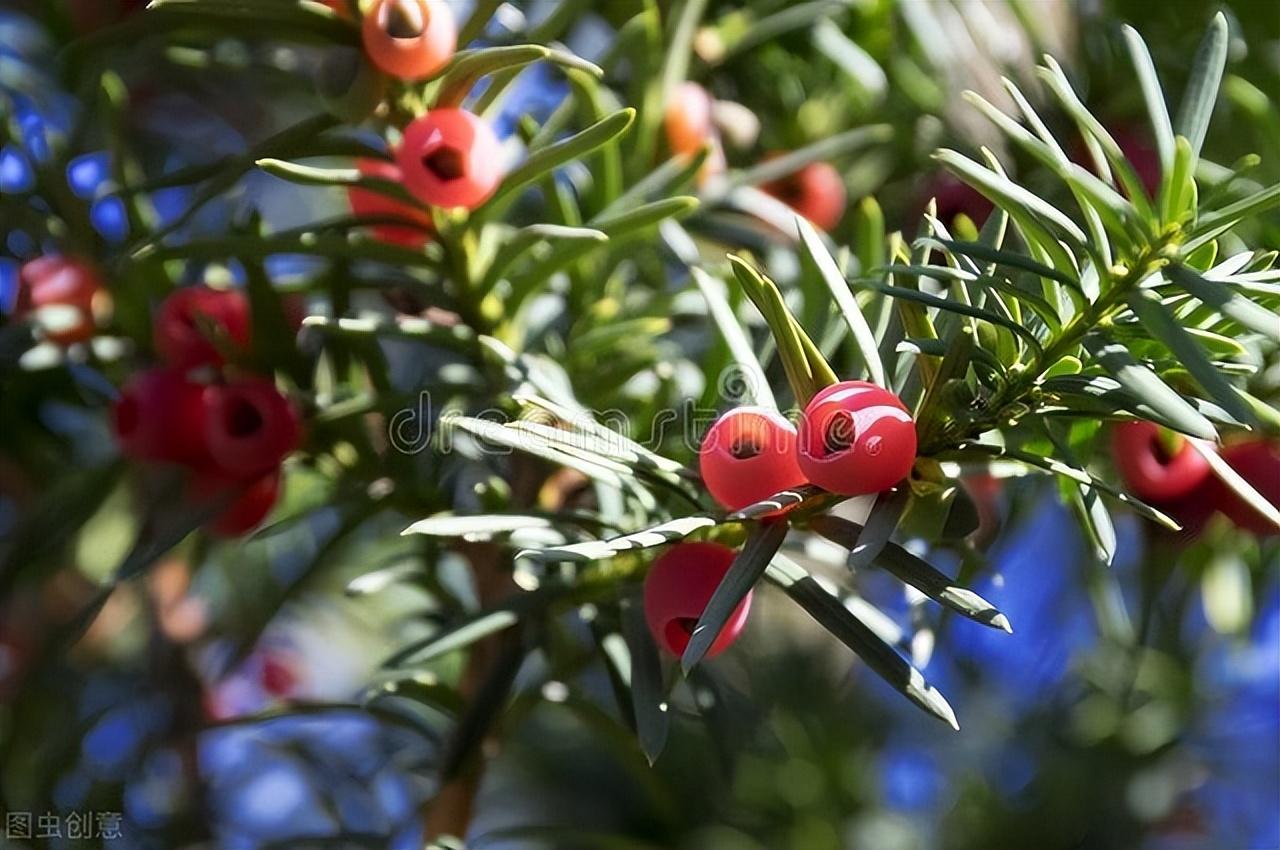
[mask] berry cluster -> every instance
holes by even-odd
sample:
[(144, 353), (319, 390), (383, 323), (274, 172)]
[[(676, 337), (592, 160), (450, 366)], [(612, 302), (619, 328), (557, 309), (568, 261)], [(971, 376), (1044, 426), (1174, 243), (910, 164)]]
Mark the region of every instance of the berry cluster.
[[(710, 494), (724, 509), (734, 511), (809, 482), (833, 493), (852, 496), (879, 492), (891, 488), (909, 474), (915, 459), (917, 441), (913, 419), (896, 395), (868, 381), (846, 381), (829, 386), (814, 396), (806, 407), (798, 429), (774, 409), (746, 406), (735, 408), (718, 419), (706, 434), (699, 452), (700, 475)], [(682, 655), (694, 626), (734, 560), (735, 552), (725, 546), (709, 543), (681, 543), (656, 560), (646, 579), (644, 597), (647, 622), (656, 642), (674, 655)], [(727, 622), (708, 655), (718, 655), (734, 641), (744, 628), (752, 597), (748, 594)]]
[[(502, 146), (491, 126), (469, 111), (444, 106), (431, 110), (405, 126), (401, 142), (393, 151), (394, 162), (363, 159), (356, 163), (362, 178), (375, 178), (404, 187), (426, 207), (475, 209), (490, 198), (502, 180)], [(457, 46), (457, 28), (448, 4), (422, 0), (377, 0), (362, 17), (361, 30), (364, 54), (377, 72), (409, 83), (438, 75), (453, 57)], [(429, 239), (434, 224), (427, 210), (367, 186), (357, 185), (349, 190), (349, 204), (357, 216), (381, 216), (405, 220), (403, 225), (389, 224), (374, 226), (374, 235), (384, 242), (420, 249)], [(342, 2), (330, 5), (342, 15), (348, 14)], [(345, 84), (347, 88), (357, 87), (358, 76)], [(371, 90), (381, 92), (381, 86), (374, 85)]]
[(153, 345), (163, 365), (136, 373), (125, 385), (113, 412), (114, 429), (124, 455), (138, 460), (182, 465), (190, 471), (187, 499), (195, 505), (217, 505), (217, 513), (206, 528), (218, 536), (240, 536), (260, 524), (278, 499), (282, 460), (299, 445), (303, 431), (297, 409), (272, 381), (262, 377), (223, 374), (226, 356), (246, 353), (250, 345), (250, 315), (248, 302), (242, 292), (194, 286), (176, 290), (160, 305), (153, 320)]
[[(727, 167), (723, 134), (717, 116), (717, 102), (707, 90), (698, 84), (686, 81), (680, 84), (673, 93), (664, 114), (664, 129), (668, 147), (673, 154), (694, 155), (705, 146), (709, 146), (710, 152), (698, 175), (699, 182), (704, 183), (713, 176), (723, 173)], [(847, 191), (842, 177), (835, 167), (825, 162), (811, 162), (790, 174), (764, 184), (761, 188), (825, 231), (834, 229), (843, 218), (847, 205)], [(765, 155), (766, 160), (778, 158), (783, 153), (774, 151)]]
[[(1184, 534), (1192, 536), (1198, 533), (1215, 513), (1222, 513), (1238, 527), (1259, 536), (1277, 534), (1275, 526), (1220, 481), (1203, 455), (1179, 435), (1147, 421), (1118, 424), (1112, 431), (1113, 461), (1122, 480), (1135, 496), (1163, 510), (1184, 525)], [(1280, 504), (1280, 443), (1263, 439), (1251, 439), (1225, 445), (1220, 452), (1221, 458), (1273, 504)]]
[(844, 381), (825, 388), (809, 400), (797, 429), (777, 412), (753, 407), (739, 407), (726, 413), (709, 430), (699, 451), (700, 475), (714, 499), (726, 509), (735, 510), (808, 482), (833, 493), (849, 496), (869, 494), (889, 489), (908, 475), (915, 460), (916, 436), (913, 419), (895, 394), (865, 381)]

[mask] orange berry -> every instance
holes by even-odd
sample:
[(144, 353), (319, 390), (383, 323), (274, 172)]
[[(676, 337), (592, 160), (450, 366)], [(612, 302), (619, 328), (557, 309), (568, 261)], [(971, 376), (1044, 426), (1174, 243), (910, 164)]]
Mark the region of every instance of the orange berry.
[(457, 43), (457, 31), (452, 12), (445, 0), (376, 0), (363, 19), (362, 37), (365, 50), (373, 64), (389, 75), (408, 80), (424, 79), (440, 71), (455, 54)]

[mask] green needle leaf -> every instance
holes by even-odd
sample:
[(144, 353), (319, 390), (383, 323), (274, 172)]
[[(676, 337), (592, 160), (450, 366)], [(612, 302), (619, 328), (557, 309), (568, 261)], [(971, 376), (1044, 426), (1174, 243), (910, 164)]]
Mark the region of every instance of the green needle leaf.
[(461, 104), (480, 78), (499, 71), (522, 67), (549, 56), (551, 51), (542, 45), (526, 44), (473, 50), (459, 51), (443, 75), (435, 102), (437, 107), (455, 107)]
[(1095, 338), (1088, 338), (1084, 344), (1097, 357), (1102, 365), (1119, 383), (1152, 408), (1160, 412), (1164, 418), (1182, 433), (1204, 439), (1217, 440), (1217, 433), (1213, 424), (1148, 368), (1137, 361), (1124, 346), (1118, 343), (1105, 343)]
[(954, 711), (941, 693), (924, 679), (923, 674), (884, 641), (864, 622), (801, 568), (783, 556), (777, 556), (766, 572), (766, 577), (779, 586), (816, 621), (859, 656), (869, 668), (919, 707), (959, 731)]
[[(973, 591), (956, 585), (954, 581), (903, 547), (887, 542), (873, 557), (874, 563), (937, 602), (976, 622), (1010, 633), (1012, 629), (1007, 616)], [(810, 524), (813, 529), (826, 538), (851, 550), (851, 559), (869, 528), (834, 515), (824, 515), (814, 519)]]
[(816, 267), (850, 329), (862, 359), (873, 382), (883, 387), (887, 386), (885, 372), (879, 354), (877, 341), (846, 280), (813, 225), (801, 216), (796, 216), (796, 223), (804, 251)]
[(1228, 284), (1208, 280), (1192, 269), (1182, 264), (1166, 268), (1167, 275), (1191, 295), (1247, 328), (1273, 341), (1280, 341), (1280, 316), (1253, 302), (1236, 291)]
[(910, 500), (910, 491), (908, 487), (898, 487), (878, 495), (865, 523), (849, 547), (847, 566), (853, 570), (863, 569), (875, 561), (889, 543)]
[(622, 632), (630, 654), (631, 664), (631, 690), (639, 745), (650, 765), (656, 762), (665, 746), (670, 724), (670, 715), (666, 699), (658, 650), (647, 628), (642, 606), (637, 599), (627, 598), (621, 601)]
[(1223, 459), (1212, 444), (1193, 439), (1189, 441), (1193, 448), (1203, 456), (1219, 480), (1256, 511), (1264, 516), (1276, 529), (1280, 531), (1280, 507), (1274, 505)]
[(1151, 335), (1165, 344), (1206, 392), (1230, 414), (1242, 422), (1252, 421), (1251, 410), (1213, 364), (1196, 340), (1174, 318), (1155, 295), (1139, 290), (1130, 295), (1129, 304)]
[(582, 157), (610, 142), (626, 131), (632, 123), (636, 114), (634, 108), (625, 108), (614, 113), (570, 137), (535, 152), (506, 176), (501, 186), (484, 206), (488, 208), (509, 195), (543, 178), (546, 174), (567, 163)]
[(565, 546), (521, 551), (516, 556), (547, 563), (592, 561), (610, 558), (621, 552), (649, 548), (678, 541), (697, 531), (719, 525), (721, 521), (710, 516), (700, 515), (671, 520), (641, 531), (605, 540), (588, 541)]
[(1193, 155), (1199, 156), (1211, 117), (1226, 64), (1229, 38), (1229, 30), (1226, 16), (1219, 11), (1215, 16), (1194, 57), (1189, 83), (1179, 110), (1177, 120), (1178, 133), (1190, 141)]
[(710, 317), (724, 338), (738, 367), (742, 371), (748, 391), (756, 404), (776, 409), (777, 404), (764, 372), (752, 349), (750, 341), (721, 290), (720, 283), (698, 268), (692, 267), (690, 271), (695, 284), (707, 303)]
[(1136, 29), (1126, 24), (1122, 29), (1133, 65), (1143, 94), (1157, 147), (1162, 173), (1167, 174), (1172, 170), (1174, 156), (1174, 135), (1166, 102), (1152, 58), (1144, 41)]

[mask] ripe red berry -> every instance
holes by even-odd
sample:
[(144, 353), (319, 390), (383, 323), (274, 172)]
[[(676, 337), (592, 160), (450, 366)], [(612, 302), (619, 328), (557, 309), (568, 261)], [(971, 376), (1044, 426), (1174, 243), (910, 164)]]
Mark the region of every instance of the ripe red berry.
[(92, 308), (95, 295), (102, 289), (101, 279), (93, 268), (77, 260), (61, 256), (49, 255), (28, 261), (21, 267), (19, 275), (20, 287), (15, 315), (22, 316), (31, 311), (44, 328), (46, 336), (55, 343), (66, 345), (87, 340), (93, 335), (94, 327)]
[(713, 117), (713, 99), (706, 89), (696, 83), (685, 81), (675, 89), (666, 107), (664, 115), (664, 128), (669, 149), (675, 154), (693, 155), (709, 142), (712, 146), (712, 150), (698, 175), (700, 181), (724, 171), (726, 167), (723, 151)]
[[(348, 192), (349, 202), (354, 215), (364, 217), (382, 216), (400, 218), (420, 226), (378, 225), (372, 228), (374, 234), (380, 241), (415, 249), (422, 247), (431, 237), (433, 222), (429, 213), (420, 208), (375, 191), (354, 185)], [(356, 164), (360, 173), (367, 177), (374, 177), (398, 183), (403, 183), (402, 172), (395, 163), (370, 159), (359, 159)]]
[(896, 395), (874, 384), (863, 381), (845, 381), (822, 389), (807, 405), (798, 430), (798, 465), (810, 482), (831, 492), (851, 496), (879, 492), (894, 486), (909, 474), (915, 459), (917, 441), (914, 420)]
[[(646, 577), (644, 585), (644, 608), (647, 625), (657, 644), (674, 656), (680, 657), (687, 646), (696, 623), (735, 558), (734, 551), (722, 545), (704, 542), (677, 544), (655, 561)], [(731, 615), (707, 654), (708, 658), (718, 656), (735, 641), (744, 629), (751, 605), (752, 594), (748, 593)]]
[(802, 485), (806, 480), (796, 461), (797, 431), (778, 411), (757, 407), (740, 407), (729, 411), (714, 423), (705, 436), (699, 451), (699, 465), (702, 478), (713, 498), (727, 510), (736, 510), (785, 490)]
[[(1254, 439), (1225, 446), (1221, 452), (1222, 458), (1271, 504), (1280, 507), (1280, 441)], [(1259, 536), (1272, 536), (1280, 534), (1280, 529), (1273, 523), (1215, 478), (1214, 500), (1223, 514), (1239, 527)]]
[(191, 286), (175, 290), (160, 304), (153, 321), (153, 343), (161, 359), (174, 368), (188, 369), (203, 365), (217, 365), (223, 362), (222, 350), (230, 346), (239, 349), (247, 349), (250, 339), (250, 316), (248, 300), (242, 292), (230, 290), (217, 290), (204, 286)]
[(113, 410), (113, 427), (122, 451), (126, 456), (137, 459), (197, 465), (206, 461), (208, 453), (204, 437), (204, 387), (188, 380), (182, 373), (168, 369), (152, 369), (137, 373), (125, 384)]
[(218, 469), (230, 475), (249, 476), (263, 474), (276, 467), (301, 441), (301, 426), (298, 414), (292, 403), (268, 379), (250, 378), (226, 385), (207, 387), (204, 397), (206, 411), (204, 430), (211, 458)]
[(416, 80), (430, 77), (443, 68), (454, 55), (457, 44), (457, 29), (449, 4), (440, 0), (376, 0), (363, 18), (362, 37), (365, 50), (372, 63), (389, 75), (408, 80)]
[(281, 473), (278, 468), (249, 481), (227, 477), (221, 474), (204, 472), (198, 475), (192, 482), (190, 491), (192, 500), (198, 502), (231, 499), (226, 508), (207, 525), (207, 530), (213, 535), (226, 538), (240, 537), (257, 527), (269, 514), (277, 501), (280, 489)]
[(432, 206), (476, 208), (491, 196), (501, 182), (503, 157), (501, 144), (489, 125), (474, 114), (461, 109), (443, 108), (434, 110), (412, 122), (405, 131), (403, 140), (397, 152), (397, 161), (409, 190), (422, 201)]
[(1118, 423), (1111, 432), (1113, 461), (1120, 476), (1128, 489), (1140, 499), (1160, 504), (1182, 499), (1204, 484), (1211, 476), (1210, 466), (1200, 453), (1179, 436), (1148, 421)]
[(847, 203), (847, 194), (843, 179), (838, 171), (827, 162), (812, 162), (788, 176), (764, 185), (764, 190), (785, 203), (820, 229), (829, 231), (835, 228), (844, 216)]

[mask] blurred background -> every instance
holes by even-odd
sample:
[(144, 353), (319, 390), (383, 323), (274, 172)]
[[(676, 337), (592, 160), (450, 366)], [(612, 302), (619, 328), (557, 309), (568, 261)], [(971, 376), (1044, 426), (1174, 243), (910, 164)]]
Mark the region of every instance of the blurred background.
[[(636, 848), (956, 850), (1266, 850), (1280, 847), (1280, 547), (1215, 518), (1193, 535), (1163, 534), (1134, 516), (1118, 515), (1116, 564), (1101, 567), (1051, 481), (1017, 477), (970, 482), (990, 563), (973, 585), (1015, 623), (1012, 639), (941, 615), (874, 570), (856, 576), (857, 592), (881, 612), (878, 626), (918, 662), (962, 718), (959, 735), (912, 709), (778, 594), (761, 593), (744, 638), (674, 704), (672, 740), (653, 769), (642, 757), (592, 642), (592, 611), (572, 610), (545, 624), (558, 654), (530, 653), (519, 670), (496, 750), (476, 794), (466, 848)], [(128, 554), (140, 519), (102, 411), (112, 385), (92, 363), (30, 364), (0, 377), (0, 839), (4, 848), (422, 847), (422, 806), (437, 790), (461, 659), (450, 654), (390, 682), (381, 662), (449, 617), (476, 609), (476, 590), (458, 553), (399, 531), (422, 515), (413, 501), (371, 511), (325, 463), (291, 465), (273, 524), (235, 545), (188, 539), (134, 581), (103, 593), (103, 582)], [(861, 125), (890, 124), (892, 141), (836, 162), (852, 202), (874, 193), (892, 229), (911, 231), (931, 197), (959, 233), (980, 225), (990, 206), (934, 168), (928, 154), (941, 144), (969, 150), (1002, 142), (957, 95), (966, 88), (1007, 103), (1001, 75), (1029, 85), (1042, 52), (1056, 55), (1142, 174), (1156, 168), (1141, 99), (1117, 33), (1122, 21), (1143, 32), (1168, 90), (1179, 91), (1212, 8), (1197, 0), (852, 2), (795, 6), (808, 20), (769, 32), (750, 26), (789, 4), (711, 2), (695, 39), (691, 76), (727, 105), (725, 155), (735, 168)], [(162, 175), (237, 154), (316, 108), (295, 70), (316, 62), (311, 47), (222, 39), (202, 51), (141, 36), (103, 53), (79, 49), (143, 4), (112, 0), (0, 0), (0, 90), (5, 108), (0, 193), (12, 193), (25, 157), (51, 146), (69, 153), (68, 183), (106, 251), (131, 237), (110, 183), (109, 129), (79, 120), (99, 95), (75, 89), (87, 63), (106, 62), (130, 92), (123, 128), (148, 175)], [(1225, 4), (1231, 23), (1230, 66), (1205, 156), (1225, 166), (1258, 152), (1257, 181), (1280, 177), (1280, 16), (1271, 2)], [(341, 191), (305, 189), (254, 171), (187, 216), (193, 190), (179, 185), (151, 193), (159, 219), (190, 240), (227, 232), (251, 210), (280, 230), (343, 211)], [(677, 305), (633, 371), (578, 386), (637, 415), (707, 392), (706, 329)], [(481, 39), (503, 45), (553, 22), (574, 53), (601, 62), (618, 39), (625, 3), (534, 3), (500, 3)], [(495, 124), (517, 148), (521, 120), (544, 121), (570, 92), (563, 76), (539, 64), (521, 73)], [(769, 228), (726, 210), (700, 219), (702, 235), (773, 251)], [(15, 264), (42, 249), (30, 227), (4, 206), (1, 297), (14, 286)], [(409, 389), (444, 356), (401, 342), (385, 347), (391, 383)], [(265, 269), (282, 291), (316, 273), (315, 260), (275, 254)], [(611, 368), (587, 348), (548, 348), (575, 375)], [(435, 480), (433, 461), (408, 453), (390, 459), (403, 476)], [(213, 261), (186, 269), (188, 279), (237, 278), (244, 269)], [(821, 564), (841, 561), (814, 539), (792, 554)], [(940, 549), (933, 559), (946, 570), (965, 570), (960, 558)], [(312, 312), (329, 303), (298, 286)], [(1274, 219), (1257, 244), (1278, 246)], [(357, 307), (390, 309), (367, 292)]]

